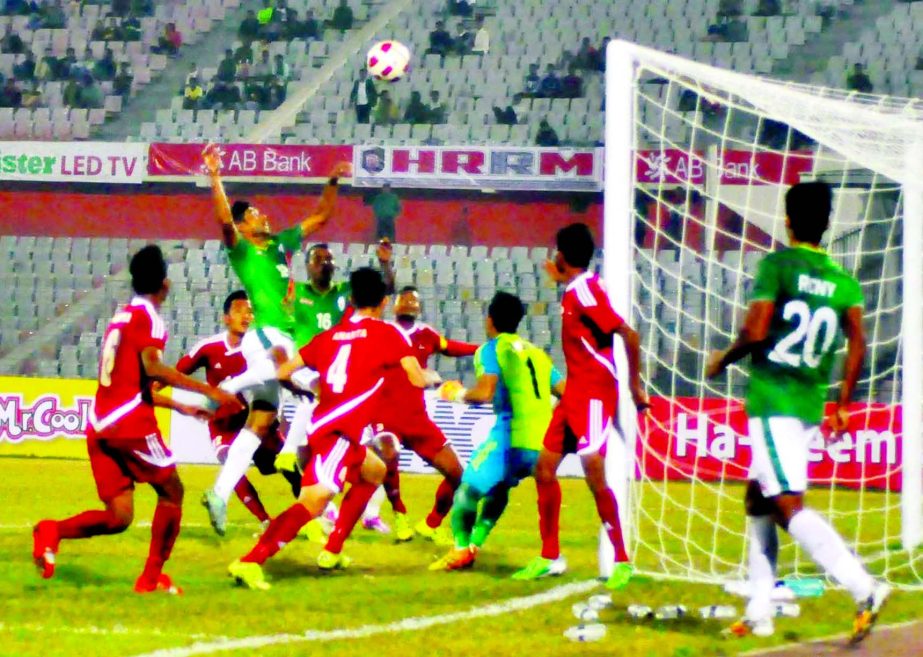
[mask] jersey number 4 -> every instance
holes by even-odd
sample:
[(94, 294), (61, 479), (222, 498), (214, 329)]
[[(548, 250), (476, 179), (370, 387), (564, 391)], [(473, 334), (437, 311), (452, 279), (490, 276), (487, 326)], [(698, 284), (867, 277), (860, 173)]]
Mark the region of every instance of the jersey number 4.
[(327, 372), (326, 378), (326, 382), (334, 393), (342, 393), (345, 388), (347, 380), (347, 368), (352, 346), (347, 344), (340, 347)]
[(816, 309), (813, 313), (806, 302), (799, 300), (791, 300), (783, 307), (783, 320), (795, 323), (794, 329), (780, 339), (768, 356), (769, 360), (775, 363), (797, 368), (803, 365), (812, 368), (818, 367), (823, 357), (831, 348), (837, 333), (839, 320), (833, 308), (825, 306)]

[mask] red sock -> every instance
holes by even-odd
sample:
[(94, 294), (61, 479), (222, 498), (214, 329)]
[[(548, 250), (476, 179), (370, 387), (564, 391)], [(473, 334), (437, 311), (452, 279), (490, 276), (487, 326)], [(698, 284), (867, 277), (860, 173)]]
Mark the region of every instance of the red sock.
[(93, 510), (84, 512), (67, 519), (57, 522), (57, 528), (59, 539), (73, 539), (86, 538), (98, 535), (104, 535), (118, 533), (126, 529), (110, 510)]
[(595, 495), (597, 510), (615, 550), (615, 563), (625, 562), (629, 560), (624, 544), (618, 511), (618, 504), (612, 489), (606, 488)]
[(427, 517), (426, 522), (429, 527), (434, 529), (440, 526), (443, 520), (452, 507), (454, 499), (455, 488), (444, 478), (437, 489), (435, 496), (435, 500), (433, 509)]
[(561, 490), (559, 482), (556, 478), (548, 483), (537, 483), (539, 522), (540, 533), (542, 541), (542, 548), (541, 557), (548, 559), (556, 559), (560, 556), (559, 537), (559, 521), (561, 502)]
[(390, 461), (386, 464), (387, 468), (386, 476), (383, 483), (386, 494), (395, 513), (407, 514), (407, 509), (401, 497), (400, 486), (400, 482), (399, 461), (396, 457), (393, 461)]
[(270, 518), (264, 507), (255, 488), (245, 475), (239, 482), (234, 490), (237, 496), (247, 509), (262, 523)]
[(142, 576), (149, 581), (155, 581), (161, 573), (164, 563), (168, 560), (180, 531), (182, 512), (182, 507), (169, 502), (159, 501), (156, 507), (151, 529), (151, 540), (148, 558), (146, 562)]
[(311, 514), (301, 503), (297, 503), (271, 521), (269, 526), (260, 538), (257, 544), (241, 561), (262, 564), (297, 536), (300, 529), (311, 520)]
[(345, 540), (349, 536), (365, 509), (370, 499), (377, 489), (377, 485), (362, 481), (360, 481), (352, 485), (342, 501), (335, 526), (328, 539), (325, 550), (338, 555), (341, 551)]

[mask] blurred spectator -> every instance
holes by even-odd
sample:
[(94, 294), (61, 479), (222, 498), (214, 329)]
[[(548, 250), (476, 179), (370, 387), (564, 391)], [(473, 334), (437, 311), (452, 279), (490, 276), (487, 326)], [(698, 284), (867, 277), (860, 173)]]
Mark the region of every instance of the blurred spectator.
[(275, 110), (286, 101), (287, 91), (285, 84), (278, 77), (270, 77), (265, 88), (266, 93), (262, 107), (265, 110)]
[(252, 65), (254, 58), (254, 53), (251, 42), (247, 41), (243, 41), (239, 47), (233, 52), (233, 58), (236, 64), (240, 64), (246, 62)]
[(539, 75), (539, 65), (534, 63), (529, 65), (529, 71), (524, 80), (523, 95), (527, 97), (536, 97), (540, 89), (541, 82), (541, 78)]
[(447, 115), (447, 107), (445, 103), (440, 101), (440, 93), (436, 90), (432, 90), (430, 93), (430, 103), (428, 107), (428, 122), (434, 124), (442, 124), (446, 123)]
[[(192, 63), (184, 81), (184, 87), (193, 77), (197, 77), (201, 78), (198, 67), (196, 63)], [(182, 93), (182, 90), (179, 92)]]
[(117, 65), (114, 59), (114, 52), (109, 48), (105, 48), (103, 58), (97, 61), (94, 66), (92, 71), (93, 77), (99, 80), (113, 80), (117, 71)]
[(753, 14), (755, 16), (764, 16), (762, 17), (776, 16), (781, 14), (781, 5), (780, 0), (759, 0), (759, 4)]
[(599, 53), (592, 45), (589, 37), (584, 37), (573, 61), (579, 69), (586, 70), (596, 70), (598, 66)]
[(22, 99), (23, 95), (13, 78), (8, 78), (0, 92), (0, 107), (9, 108), (18, 108), (22, 106)]
[(256, 111), (261, 110), (261, 102), (263, 97), (262, 90), (257, 88), (253, 88), (246, 92), (247, 94), (241, 105), (241, 109), (245, 110)]
[(348, 5), (346, 0), (340, 0), (339, 4), (334, 11), (332, 19), (328, 22), (331, 28), (343, 31), (352, 29), (354, 18), (353, 11)]
[(873, 93), (873, 85), (871, 80), (865, 72), (863, 64), (855, 62), (853, 70), (847, 80), (847, 88), (852, 91), (856, 91), (862, 93)]
[(87, 47), (84, 52), (80, 61), (75, 61), (70, 68), (70, 75), (74, 76), (75, 75), (83, 78), (92, 77), (92, 70), (95, 63), (94, 56), (91, 48)]
[(282, 54), (276, 54), (272, 66), (271, 75), (280, 79), (284, 83), (290, 81), (291, 77), (291, 70), (289, 65)]
[(231, 49), (226, 49), (224, 58), (219, 63), (216, 74), (218, 78), (226, 82), (233, 82), (237, 75), (237, 71), (238, 67)]
[(82, 84), (79, 78), (75, 76), (72, 76), (64, 87), (63, 96), (63, 102), (67, 107), (76, 108), (81, 107), (80, 102), (80, 96)]
[(130, 5), (130, 11), (136, 15), (149, 16), (153, 14), (154, 8), (153, 0), (131, 0)]
[(35, 78), (36, 62), (31, 51), (27, 51), (25, 55), (25, 59), (13, 66), (13, 74), (15, 78), (21, 81), (30, 81)]
[(285, 40), (292, 40), (300, 38), (305, 39), (309, 37), (304, 33), (305, 27), (305, 23), (299, 20), (297, 10), (293, 9), (287, 9), (285, 20), (283, 23), (283, 30), (282, 35)]
[(104, 95), (101, 88), (92, 77), (86, 77), (80, 92), (79, 100), (81, 108), (92, 109), (98, 109), (104, 107)]
[(101, 19), (96, 22), (96, 23), (91, 33), (91, 40), (96, 41), (102, 41), (106, 40), (105, 35), (106, 26), (104, 21)]
[(468, 0), (449, 0), (448, 5), (448, 10), (450, 15), (467, 17), (471, 15), (473, 10), (472, 7), (473, 2), (469, 2)]
[(717, 15), (720, 17), (734, 17), (742, 15), (742, 0), (720, 0)]
[(158, 46), (151, 49), (156, 52), (173, 56), (177, 55), (182, 44), (182, 35), (176, 28), (175, 23), (171, 22), (166, 25), (163, 33), (158, 39)]
[(42, 102), (42, 93), (40, 84), (37, 80), (33, 80), (29, 85), (22, 93), (21, 106), (28, 109), (39, 107)]
[(185, 87), (183, 95), (183, 109), (198, 109), (201, 107), (205, 93), (199, 81), (198, 77), (194, 77), (188, 81)]
[[(102, 39), (98, 40), (109, 41), (113, 41), (122, 40), (123, 36), (123, 31), (115, 17), (109, 17), (104, 25), (102, 32)], [(138, 28), (140, 31), (140, 23), (138, 23)]]
[(259, 12), (257, 16), (260, 26), (259, 35), (264, 39), (271, 41), (277, 41), (282, 35), (284, 30), (283, 19), (287, 12), (282, 8), (278, 8), (271, 6), (271, 0), (264, 0), (264, 9)]
[(128, 62), (122, 62), (120, 65), (119, 70), (113, 81), (113, 91), (118, 95), (124, 97), (130, 96), (133, 81), (133, 77)]
[(18, 34), (14, 33), (11, 24), (7, 24), (5, 33), (0, 42), (0, 52), (7, 54), (20, 54), (25, 51), (24, 44), (22, 40)]
[(399, 111), (397, 106), (391, 98), (390, 93), (386, 90), (382, 90), (378, 96), (376, 104), (373, 111), (373, 120), (376, 125), (389, 125), (397, 122), (399, 117)]
[(122, 39), (126, 41), (140, 41), (141, 37), (141, 26), (140, 21), (135, 13), (131, 12), (127, 18), (121, 24)]
[(38, 65), (36, 72), (36, 77), (41, 80), (46, 81), (57, 80), (61, 78), (60, 70), (60, 59), (54, 55), (52, 46), (48, 45), (45, 50), (45, 52)]
[(130, 7), (130, 0), (111, 0), (111, 13), (117, 16), (123, 16), (129, 11)]
[(452, 41), (452, 50), (462, 56), (471, 52), (474, 41), (474, 33), (466, 27), (464, 20), (459, 20), (456, 30), (457, 35)]
[(539, 86), (539, 90), (536, 96), (544, 98), (551, 98), (558, 97), (561, 92), (561, 82), (556, 74), (554, 64), (548, 64), (546, 68), (546, 74), (542, 79)]
[(473, 46), (471, 50), (472, 53), (480, 55), (485, 55), (489, 52), (490, 42), (490, 35), (485, 25), (483, 16), (478, 16), (476, 19), (476, 28)]
[(261, 54), (261, 58), (250, 68), (250, 78), (255, 78), (260, 81), (266, 81), (272, 74), (273, 66), (270, 58), (270, 54), (268, 50), (264, 50)]
[(377, 100), (377, 91), (373, 81), (368, 76), (367, 69), (364, 67), (360, 69), (358, 78), (353, 84), (350, 94), (349, 101), (355, 108), (357, 123), (365, 124), (369, 123), (370, 113)]
[(510, 104), (504, 109), (499, 108), (501, 107), (495, 106), (493, 107), (493, 111), (496, 123), (499, 125), (517, 125), (517, 117), (514, 108)]
[(247, 11), (246, 16), (241, 23), (238, 29), (238, 37), (245, 43), (251, 42), (257, 39), (260, 31), (260, 24), (253, 9)]
[(539, 125), (539, 129), (536, 135), (536, 145), (546, 147), (559, 146), (559, 140), (558, 136), (546, 119), (542, 119)]
[(438, 54), (444, 56), (450, 52), (453, 45), (453, 41), (451, 35), (445, 30), (443, 21), (437, 21), (435, 29), (429, 33), (429, 47), (425, 54)]
[(394, 243), (396, 236), (396, 220), (401, 210), (401, 205), (398, 196), (392, 192), (390, 184), (385, 183), (378, 194), (373, 196), (370, 203), (374, 214), (376, 225), (375, 239), (378, 240), (387, 238)]
[(562, 79), (561, 84), (562, 89), (561, 93), (561, 97), (566, 98), (578, 98), (583, 96), (583, 79), (578, 75), (576, 63), (572, 63), (569, 70), (568, 74)]
[(211, 88), (206, 95), (204, 103), (207, 108), (219, 110), (231, 110), (236, 109), (241, 102), (241, 96), (239, 87), (235, 84), (230, 84), (220, 79), (216, 75)]
[(74, 47), (67, 47), (65, 56), (59, 60), (59, 79), (66, 79), (70, 77), (78, 65)]
[(422, 101), (421, 95), (419, 91), (412, 91), (407, 107), (404, 114), (404, 122), (412, 124), (422, 124), (428, 122), (428, 109)]
[(320, 27), (319, 23), (315, 17), (313, 10), (308, 9), (306, 13), (305, 19), (302, 24), (303, 38), (316, 39), (320, 38)]
[(50, 0), (41, 7), (40, 16), (41, 28), (48, 29), (61, 29), (66, 27), (67, 19), (64, 11), (61, 5), (61, 0)]
[(602, 39), (600, 47), (598, 50), (598, 64), (597, 69), (602, 72), (605, 72), (606, 68), (606, 54), (608, 45), (611, 40), (611, 38), (607, 36)]
[(557, 61), (555, 63), (556, 70), (563, 71), (568, 71), (570, 67), (575, 61), (575, 54), (567, 50), (563, 50)]

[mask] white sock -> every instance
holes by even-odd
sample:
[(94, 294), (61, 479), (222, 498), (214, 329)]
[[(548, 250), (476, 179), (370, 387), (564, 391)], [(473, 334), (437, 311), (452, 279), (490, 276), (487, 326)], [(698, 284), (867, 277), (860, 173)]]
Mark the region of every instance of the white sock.
[(374, 518), (379, 516), (382, 504), (386, 496), (384, 490), (383, 486), (379, 486), (369, 501), (363, 514), (363, 518)]
[(272, 360), (265, 358), (247, 364), (247, 369), (242, 373), (234, 377), (231, 377), (222, 381), (219, 387), (225, 391), (237, 394), (247, 389), (261, 385), (276, 378), (276, 367)]
[(334, 517), (338, 516), (338, 509), (335, 503), (331, 500), (327, 505), (324, 511), (324, 515), (328, 515)]
[(253, 455), (261, 443), (260, 438), (249, 429), (244, 428), (237, 435), (228, 450), (226, 460), (219, 474), (214, 487), (214, 492), (220, 496), (226, 503), (229, 499), (231, 494), (238, 483), (245, 474), (251, 463)]
[(850, 592), (856, 601), (862, 601), (870, 595), (874, 587), (874, 581), (854, 554), (850, 552), (843, 540), (830, 524), (812, 509), (803, 509), (790, 520), (788, 530), (791, 535), (816, 563)]
[(770, 516), (751, 516), (749, 520), (749, 542), (748, 551), (749, 559), (748, 574), (751, 592), (745, 615), (748, 620), (756, 620), (772, 619), (771, 597), (775, 581), (775, 573), (778, 550), (778, 538), (775, 524)]
[(296, 406), (294, 414), (290, 422), (289, 427), (281, 453), (296, 453), (298, 448), (305, 444), (306, 440), (308, 427), (313, 409), (313, 404), (302, 398)]

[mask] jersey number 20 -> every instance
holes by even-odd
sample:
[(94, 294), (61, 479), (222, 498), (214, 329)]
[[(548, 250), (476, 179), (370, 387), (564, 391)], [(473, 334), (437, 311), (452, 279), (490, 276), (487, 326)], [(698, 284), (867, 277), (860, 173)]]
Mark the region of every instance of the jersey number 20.
[(838, 317), (832, 308), (825, 306), (816, 309), (813, 313), (806, 302), (799, 300), (791, 300), (783, 307), (783, 319), (795, 323), (794, 329), (780, 340), (768, 355), (769, 361), (796, 368), (803, 365), (812, 368), (818, 367), (822, 358), (832, 346), (838, 329)]

